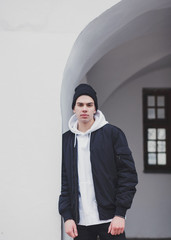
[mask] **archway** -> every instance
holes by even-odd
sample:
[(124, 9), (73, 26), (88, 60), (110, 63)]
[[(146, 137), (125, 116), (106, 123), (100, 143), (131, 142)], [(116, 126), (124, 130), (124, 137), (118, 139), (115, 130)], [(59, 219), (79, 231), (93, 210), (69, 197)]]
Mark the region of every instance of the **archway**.
[[(145, 2), (133, 0), (131, 1), (123, 1), (118, 4), (107, 11), (88, 25), (80, 35), (74, 45), (67, 63), (64, 74), (61, 93), (61, 103), (63, 123), (63, 130), (67, 130), (67, 124), (71, 111), (71, 105), (73, 92), (76, 85), (82, 81), (90, 83), (97, 91), (99, 98), (99, 103), (100, 107), (104, 105), (108, 98), (122, 85), (128, 81), (144, 76), (155, 69), (166, 68), (170, 68), (171, 40), (171, 25), (170, 21), (171, 13), (171, 1), (166, 0), (162, 1), (158, 0), (154, 0)], [(133, 237), (138, 237), (133, 225), (130, 231)], [(137, 203), (137, 208), (140, 207), (141, 203)], [(135, 211), (131, 217), (134, 218)]]
[[(151, 41), (151, 45), (153, 45), (153, 40), (158, 38), (157, 43), (161, 46), (161, 50), (159, 51), (159, 56), (149, 62), (146, 62), (146, 67), (153, 62), (158, 60), (169, 54), (170, 42), (168, 36), (170, 36), (170, 11), (171, 3), (167, 0), (162, 1), (158, 0), (154, 0), (147, 2), (133, 0), (131, 1), (122, 1), (101, 15), (93, 21), (81, 32), (74, 45), (65, 68), (61, 92), (61, 104), (63, 120), (63, 125), (66, 126), (65, 121), (66, 116), (65, 113), (70, 111), (70, 106), (67, 102), (71, 102), (71, 97), (74, 88), (86, 75), (93, 66), (107, 53), (113, 49), (120, 49), (124, 46), (128, 49), (128, 44), (134, 41), (140, 44), (134, 48), (134, 52), (143, 45), (143, 38), (146, 38), (147, 42)], [(140, 70), (145, 67), (145, 63), (143, 66), (135, 66), (131, 73), (128, 74), (123, 78), (126, 79), (137, 72), (137, 67)], [(101, 93), (102, 86), (99, 81), (98, 84), (92, 86), (97, 87), (97, 92)], [(110, 86), (105, 90), (108, 96), (108, 89), (114, 89)], [(147, 59), (146, 55), (143, 59)]]

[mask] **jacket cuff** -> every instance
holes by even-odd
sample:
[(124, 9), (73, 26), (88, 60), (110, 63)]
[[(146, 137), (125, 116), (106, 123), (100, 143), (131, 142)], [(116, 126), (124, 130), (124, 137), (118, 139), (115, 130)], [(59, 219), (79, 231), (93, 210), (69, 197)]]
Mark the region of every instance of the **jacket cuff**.
[(70, 219), (73, 219), (71, 212), (68, 210), (66, 211), (61, 214), (64, 219), (64, 223), (65, 222)]
[(122, 207), (117, 207), (115, 212), (115, 216), (120, 216), (124, 218), (125, 218), (126, 213), (127, 209)]

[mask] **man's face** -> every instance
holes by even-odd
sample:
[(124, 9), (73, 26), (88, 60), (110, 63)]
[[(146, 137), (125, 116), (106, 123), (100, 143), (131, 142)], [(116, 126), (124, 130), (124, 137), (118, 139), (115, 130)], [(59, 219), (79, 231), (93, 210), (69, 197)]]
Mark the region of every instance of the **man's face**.
[(94, 106), (94, 101), (90, 96), (86, 95), (81, 95), (83, 96), (78, 97), (75, 105), (74, 110), (73, 110), (77, 117), (78, 121), (78, 122), (87, 124), (85, 123), (93, 122), (94, 120), (94, 114), (96, 113), (95, 104)]

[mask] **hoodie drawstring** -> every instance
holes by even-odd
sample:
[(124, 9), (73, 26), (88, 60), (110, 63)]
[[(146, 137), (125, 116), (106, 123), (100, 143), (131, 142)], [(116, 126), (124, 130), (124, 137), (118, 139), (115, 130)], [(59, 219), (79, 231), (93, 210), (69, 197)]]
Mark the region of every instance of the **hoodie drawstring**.
[(75, 132), (74, 144), (74, 148), (75, 148), (77, 139), (77, 134)]

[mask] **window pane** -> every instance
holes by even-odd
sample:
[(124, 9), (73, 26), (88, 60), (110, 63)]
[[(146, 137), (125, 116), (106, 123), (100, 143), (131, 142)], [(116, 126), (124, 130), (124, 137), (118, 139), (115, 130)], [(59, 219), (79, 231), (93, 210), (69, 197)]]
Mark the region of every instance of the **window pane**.
[(163, 108), (158, 108), (157, 111), (157, 115), (158, 119), (164, 119), (165, 117), (165, 109)]
[(148, 141), (148, 152), (156, 152), (156, 142), (154, 141)]
[(148, 100), (147, 105), (150, 106), (155, 106), (155, 97), (153, 96), (148, 96)]
[(149, 128), (148, 131), (148, 139), (155, 140), (156, 138), (156, 129), (154, 128)]
[(164, 141), (158, 141), (157, 144), (157, 148), (158, 152), (166, 152), (166, 142)]
[(148, 164), (151, 165), (155, 165), (156, 163), (156, 154), (154, 153), (149, 153), (148, 156)]
[(148, 108), (148, 119), (155, 119), (155, 109), (153, 108)]
[(164, 153), (158, 153), (158, 164), (161, 165), (166, 165), (166, 154)]
[(157, 99), (157, 106), (165, 106), (165, 97), (163, 96), (158, 96)]
[(160, 129), (157, 129), (157, 138), (161, 140), (164, 139), (166, 139), (166, 129), (162, 128), (158, 128)]

